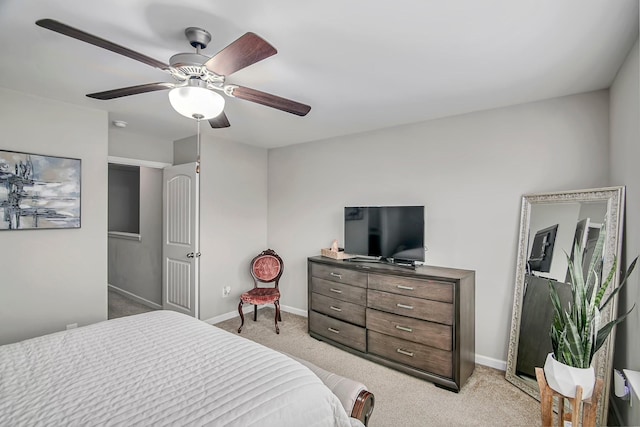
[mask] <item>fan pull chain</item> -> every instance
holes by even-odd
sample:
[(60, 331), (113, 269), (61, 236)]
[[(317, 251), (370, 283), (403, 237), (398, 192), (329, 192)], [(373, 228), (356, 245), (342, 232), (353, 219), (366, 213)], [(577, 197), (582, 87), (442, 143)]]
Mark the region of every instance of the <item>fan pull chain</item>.
[(196, 161), (196, 173), (200, 173), (200, 153), (201, 145), (200, 124), (201, 120), (203, 116), (199, 114), (195, 114), (192, 116), (196, 119), (197, 123), (197, 137), (196, 152), (197, 156)]

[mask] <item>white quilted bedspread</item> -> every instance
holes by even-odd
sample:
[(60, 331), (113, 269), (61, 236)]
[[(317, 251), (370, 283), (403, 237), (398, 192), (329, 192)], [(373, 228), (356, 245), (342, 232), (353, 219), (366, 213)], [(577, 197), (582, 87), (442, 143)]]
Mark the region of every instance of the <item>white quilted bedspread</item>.
[(144, 425), (155, 426), (296, 426), (350, 426), (350, 421), (336, 396), (306, 367), (280, 353), (187, 316), (169, 311), (158, 311), (108, 321), (0, 347), (0, 426), (86, 426), (99, 425), (122, 426)]

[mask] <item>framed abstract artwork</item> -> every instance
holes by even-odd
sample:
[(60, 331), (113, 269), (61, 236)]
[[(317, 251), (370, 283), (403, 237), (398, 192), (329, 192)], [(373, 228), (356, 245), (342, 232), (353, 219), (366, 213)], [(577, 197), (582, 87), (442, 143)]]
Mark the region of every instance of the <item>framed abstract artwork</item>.
[(0, 230), (54, 229), (65, 228), (80, 228), (81, 222), (81, 159), (76, 159), (0, 150)]

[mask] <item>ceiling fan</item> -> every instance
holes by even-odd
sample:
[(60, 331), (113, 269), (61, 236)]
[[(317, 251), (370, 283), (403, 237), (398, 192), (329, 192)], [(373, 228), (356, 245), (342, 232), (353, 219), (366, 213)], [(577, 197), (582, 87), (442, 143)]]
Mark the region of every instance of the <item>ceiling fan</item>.
[(51, 19), (42, 19), (35, 22), (39, 26), (96, 46), (106, 49), (169, 73), (176, 82), (156, 82), (89, 94), (85, 96), (101, 100), (108, 100), (126, 96), (162, 90), (170, 90), (169, 95), (171, 104), (179, 113), (191, 118), (208, 120), (212, 128), (222, 128), (231, 126), (224, 112), (224, 98), (220, 94), (253, 102), (303, 117), (311, 110), (310, 106), (271, 94), (242, 86), (225, 84), (226, 77), (246, 67), (276, 54), (277, 50), (262, 38), (251, 32), (246, 33), (212, 57), (203, 56), (199, 49), (204, 49), (211, 40), (211, 35), (207, 30), (191, 26), (184, 31), (191, 46), (195, 48), (195, 53), (179, 53), (172, 56), (167, 64), (122, 46)]

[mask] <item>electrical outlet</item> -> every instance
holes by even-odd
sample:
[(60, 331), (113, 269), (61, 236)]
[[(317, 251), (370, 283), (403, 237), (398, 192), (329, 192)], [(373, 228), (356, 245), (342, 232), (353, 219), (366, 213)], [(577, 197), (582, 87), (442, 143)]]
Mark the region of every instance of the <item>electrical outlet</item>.
[(224, 286), (222, 290), (222, 297), (224, 298), (229, 296), (231, 291), (231, 287), (229, 286)]
[(74, 323), (66, 325), (66, 328), (67, 330), (77, 328), (78, 326), (78, 324), (77, 323)]

